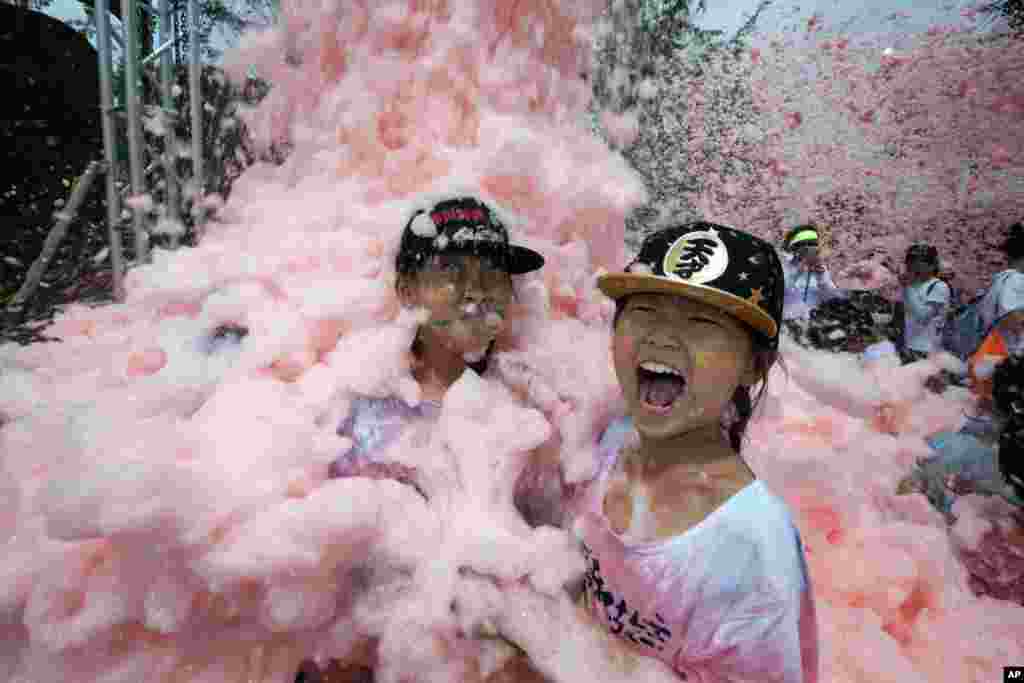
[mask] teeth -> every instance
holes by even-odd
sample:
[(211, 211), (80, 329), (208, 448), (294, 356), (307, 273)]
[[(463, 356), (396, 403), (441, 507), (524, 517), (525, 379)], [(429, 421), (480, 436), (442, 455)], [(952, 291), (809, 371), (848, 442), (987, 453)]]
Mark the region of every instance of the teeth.
[(645, 361), (640, 364), (640, 368), (646, 371), (661, 374), (669, 374), (684, 378), (684, 374), (674, 368), (660, 363), (649, 361)]

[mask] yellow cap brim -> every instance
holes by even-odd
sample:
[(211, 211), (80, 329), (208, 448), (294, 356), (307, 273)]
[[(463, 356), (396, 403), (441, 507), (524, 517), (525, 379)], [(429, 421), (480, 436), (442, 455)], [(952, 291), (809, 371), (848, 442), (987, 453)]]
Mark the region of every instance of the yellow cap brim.
[(778, 324), (767, 312), (748, 301), (732, 294), (708, 286), (675, 281), (653, 275), (630, 273), (614, 273), (600, 276), (597, 282), (599, 289), (607, 296), (613, 299), (618, 299), (632, 294), (645, 293), (667, 294), (680, 296), (702, 302), (727, 312), (756, 330), (773, 339), (778, 333)]

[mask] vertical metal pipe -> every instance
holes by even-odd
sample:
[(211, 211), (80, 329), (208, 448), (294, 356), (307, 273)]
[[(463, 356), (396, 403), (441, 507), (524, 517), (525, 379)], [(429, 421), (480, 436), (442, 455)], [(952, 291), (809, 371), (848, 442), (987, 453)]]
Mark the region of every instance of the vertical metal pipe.
[[(170, 111), (175, 110), (172, 94), (172, 85), (176, 80), (175, 76), (176, 72), (172, 64), (172, 54), (170, 50), (162, 52), (160, 65), (161, 83), (161, 101), (165, 119), (165, 129), (163, 163), (165, 172), (166, 193), (165, 202), (168, 220), (176, 223), (180, 222), (178, 182), (175, 170), (176, 150), (176, 137), (175, 133), (176, 119), (168, 119)], [(159, 32), (161, 44), (174, 37), (171, 15), (170, 0), (160, 0), (160, 28)], [(170, 236), (170, 246), (173, 250), (179, 246), (179, 236), (173, 232)]]
[(200, 55), (198, 5), (197, 0), (188, 0), (190, 61), (189, 79), (190, 88), (192, 151), (194, 172), (193, 181), (195, 193), (193, 205), (196, 239), (201, 239), (205, 222), (205, 213), (201, 204), (204, 193), (204, 184), (202, 142), (202, 107), (200, 87)]
[[(145, 193), (145, 187), (142, 160), (142, 139), (140, 125), (141, 110), (138, 90), (139, 68), (139, 24), (137, 0), (123, 0), (122, 6), (126, 37), (126, 58), (125, 63), (127, 119), (130, 162), (130, 176), (133, 195), (139, 196)], [(136, 263), (145, 263), (148, 259), (149, 245), (144, 220), (144, 211), (133, 209), (135, 236)]]
[(111, 68), (112, 58), (109, 10), (109, 0), (96, 0), (97, 42), (99, 69), (101, 118), (106, 166), (106, 187), (108, 234), (113, 286), (113, 295), (116, 302), (124, 299), (123, 282), (124, 268), (122, 258), (121, 238), (119, 229), (120, 217), (120, 200), (115, 183), (117, 174), (115, 155), (114, 113), (112, 109), (112, 85)]

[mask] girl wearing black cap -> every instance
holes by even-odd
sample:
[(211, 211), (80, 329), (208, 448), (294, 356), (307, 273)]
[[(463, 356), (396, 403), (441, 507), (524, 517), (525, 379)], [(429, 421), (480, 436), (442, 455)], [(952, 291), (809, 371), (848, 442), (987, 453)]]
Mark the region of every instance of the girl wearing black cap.
[(623, 273), (601, 276), (598, 287), (616, 301), (612, 346), (613, 363), (631, 417), (610, 425), (600, 443), (601, 465), (575, 525), (588, 565), (583, 599), (591, 617), (620, 638), (622, 659), (638, 655), (658, 658), (687, 681), (737, 680), (815, 683), (818, 679), (816, 618), (800, 537), (785, 503), (759, 482), (740, 456), (741, 441), (752, 407), (750, 388), (763, 383), (776, 358), (784, 285), (780, 260), (772, 246), (745, 232), (703, 222), (661, 230), (645, 239), (638, 257)]
[[(353, 401), (349, 414), (337, 432), (352, 439), (354, 447), (330, 466), (331, 477), (359, 476), (396, 479), (416, 487), (416, 473), (407, 467), (384, 461), (380, 458), (387, 446), (396, 441), (406, 426), (413, 421), (437, 418), (445, 392), (468, 368), (481, 374), (486, 370), (495, 342), (504, 327), (508, 308), (514, 297), (512, 277), (542, 268), (543, 256), (522, 246), (510, 245), (506, 228), (491, 208), (473, 197), (464, 197), (443, 201), (412, 216), (403, 231), (395, 265), (397, 275), (396, 290), (403, 307), (425, 309), (428, 318), (419, 328), (412, 348), (414, 377), (421, 387), (421, 403), (412, 407), (397, 397), (382, 398), (358, 397)], [(314, 664), (306, 661), (297, 681), (362, 681), (372, 661), (372, 647), (363, 647), (346, 667), (334, 661), (326, 672), (319, 672)], [(530, 519), (530, 513), (548, 514), (560, 506), (534, 500), (517, 502), (530, 524), (551, 523), (548, 519)]]
[(379, 399), (358, 398), (339, 432), (352, 438), (355, 446), (346, 458), (334, 464), (335, 476), (364, 461), (367, 455), (382, 448), (395, 439), (406, 421), (437, 414), (444, 393), (468, 368), (480, 373), (485, 372), (496, 339), (504, 327), (507, 310), (514, 297), (511, 276), (537, 270), (543, 265), (543, 258), (532, 250), (509, 244), (507, 230), (489, 206), (473, 198), (467, 197), (439, 202), (428, 211), (419, 211), (407, 222), (396, 259), (397, 292), (403, 307), (424, 309), (429, 317), (418, 329), (412, 348), (414, 376), (421, 388), (422, 402), (413, 408), (398, 398)]

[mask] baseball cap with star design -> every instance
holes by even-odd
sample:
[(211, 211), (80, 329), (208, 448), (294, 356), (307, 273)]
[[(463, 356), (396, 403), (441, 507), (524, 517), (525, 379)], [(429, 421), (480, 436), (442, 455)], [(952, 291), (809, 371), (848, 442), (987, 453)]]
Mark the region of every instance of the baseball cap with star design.
[(784, 299), (784, 286), (782, 265), (774, 248), (767, 242), (751, 234), (728, 227), (701, 221), (663, 229), (649, 235), (644, 241), (637, 256), (623, 272), (603, 275), (597, 281), (602, 292), (615, 299), (638, 293), (660, 293), (678, 295), (708, 304), (732, 315), (766, 338), (772, 348), (777, 346)]

